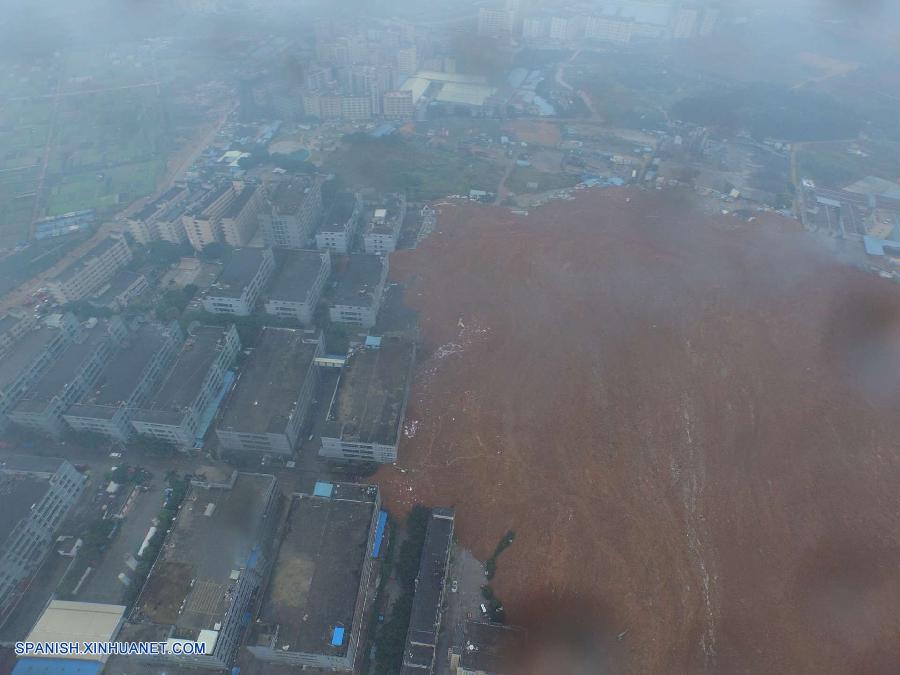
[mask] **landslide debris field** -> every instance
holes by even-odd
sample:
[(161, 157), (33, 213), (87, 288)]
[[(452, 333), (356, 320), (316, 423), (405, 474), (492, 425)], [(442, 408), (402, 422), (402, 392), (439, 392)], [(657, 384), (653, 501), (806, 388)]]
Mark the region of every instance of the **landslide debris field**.
[(528, 626), (536, 649), (520, 672), (751, 673), (894, 672), (900, 651), (900, 286), (834, 261), (787, 221), (750, 222), (701, 216), (676, 196), (622, 190), (581, 192), (574, 201), (552, 203), (523, 218), (493, 206), (441, 205), (438, 228), (417, 250), (392, 255), (392, 278), (406, 283), (405, 301), (419, 312), (425, 346), (419, 358), (398, 465), (408, 473), (386, 466), (378, 475), (388, 506), (401, 511), (416, 502), (457, 507), (457, 538), (483, 561), (509, 528), (518, 536), (500, 558), (494, 589), (506, 606), (510, 622)]

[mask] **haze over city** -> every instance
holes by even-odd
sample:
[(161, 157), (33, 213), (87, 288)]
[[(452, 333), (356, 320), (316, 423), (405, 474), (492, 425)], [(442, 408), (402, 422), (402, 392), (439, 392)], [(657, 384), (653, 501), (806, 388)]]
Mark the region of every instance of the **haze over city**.
[(0, 1), (0, 449), (0, 673), (185, 673), (411, 675), (565, 675), (609, 673), (893, 673), (900, 662), (900, 416), (900, 5), (886, 0), (160, 0)]

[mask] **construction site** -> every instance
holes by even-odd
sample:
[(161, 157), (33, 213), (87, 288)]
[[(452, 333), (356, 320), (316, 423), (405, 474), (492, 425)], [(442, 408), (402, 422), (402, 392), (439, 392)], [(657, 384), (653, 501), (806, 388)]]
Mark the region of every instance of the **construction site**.
[(498, 207), (451, 202), (439, 204), (436, 232), (416, 249), (391, 256), (391, 279), (405, 285), (404, 301), (418, 312), (424, 345), (417, 362), (396, 466), (384, 466), (376, 476), (386, 507), (399, 514), (416, 503), (454, 506), (460, 545), (485, 561), (508, 529), (516, 531), (515, 543), (500, 557), (493, 588), (506, 607), (508, 622), (528, 629), (531, 648), (518, 672), (889, 672), (900, 660), (900, 521), (897, 510), (900, 367), (900, 298), (894, 283), (839, 262), (793, 221), (764, 214), (748, 220), (699, 214), (685, 193), (623, 189), (586, 190), (518, 216)]

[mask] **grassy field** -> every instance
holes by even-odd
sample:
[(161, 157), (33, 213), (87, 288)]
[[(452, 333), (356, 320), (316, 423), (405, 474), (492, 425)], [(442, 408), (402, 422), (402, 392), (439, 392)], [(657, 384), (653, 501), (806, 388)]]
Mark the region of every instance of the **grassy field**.
[[(869, 175), (873, 175), (894, 181), (900, 177), (900, 143), (883, 141), (878, 143), (848, 143), (844, 142), (811, 144), (803, 147), (798, 151), (798, 162), (801, 176), (811, 178), (822, 185), (840, 187)], [(864, 155), (853, 152), (854, 148), (860, 150)]]
[[(108, 209), (153, 192), (161, 175), (167, 150), (166, 121), (159, 92), (153, 78), (153, 64), (149, 54), (139, 48), (122, 47), (117, 49), (87, 49), (72, 51), (29, 66), (0, 62), (0, 97), (5, 97), (0, 106), (0, 249), (28, 237), (32, 216), (50, 216), (81, 209)], [(42, 195), (37, 193), (44, 172)]]
[[(571, 174), (542, 172), (532, 167), (525, 167), (517, 166), (507, 180), (506, 187), (514, 193), (533, 193), (559, 189), (573, 186), (581, 180), (578, 176)], [(537, 189), (527, 187), (529, 183), (537, 183)]]

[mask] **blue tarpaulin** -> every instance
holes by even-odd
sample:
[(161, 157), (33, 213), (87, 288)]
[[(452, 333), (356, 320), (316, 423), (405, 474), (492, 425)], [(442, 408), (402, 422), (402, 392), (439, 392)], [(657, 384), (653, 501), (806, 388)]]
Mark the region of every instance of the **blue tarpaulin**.
[(379, 556), (383, 538), (388, 515), (386, 511), (381, 511), (378, 518), (373, 546), (372, 557), (376, 558)]
[(329, 498), (332, 496), (333, 488), (333, 483), (319, 481), (315, 483), (313, 494), (314, 496), (321, 497)]
[(344, 634), (344, 627), (338, 626), (334, 628), (334, 629), (331, 641), (332, 646), (341, 646), (343, 642)]
[(13, 675), (97, 675), (103, 666), (102, 662), (79, 659), (44, 658), (24, 658), (19, 660), (12, 671)]

